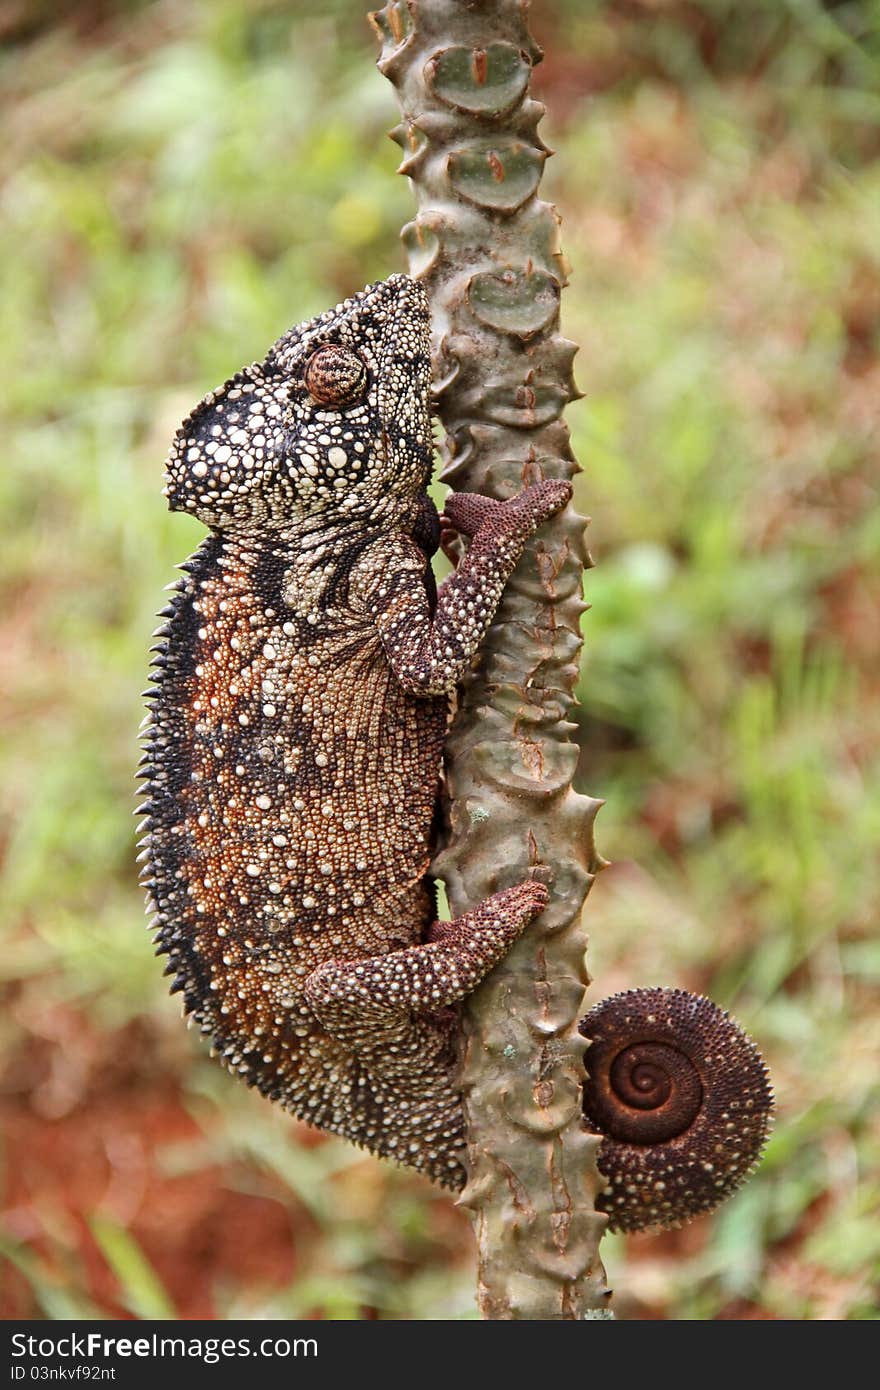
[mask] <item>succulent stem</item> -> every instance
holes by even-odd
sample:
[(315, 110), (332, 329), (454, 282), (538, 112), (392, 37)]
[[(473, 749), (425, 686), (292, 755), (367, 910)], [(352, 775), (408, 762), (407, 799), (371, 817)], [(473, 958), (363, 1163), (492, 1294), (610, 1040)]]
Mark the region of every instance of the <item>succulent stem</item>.
[[(469, 1181), (461, 1199), (474, 1216), (479, 1255), (478, 1298), (483, 1317), (495, 1319), (572, 1319), (601, 1317), (609, 1299), (597, 1245), (606, 1220), (593, 1206), (603, 1182), (596, 1167), (597, 1140), (581, 1123), (584, 1039), (576, 1031), (587, 982), (582, 904), (602, 861), (593, 842), (593, 820), (601, 803), (571, 788), (578, 755), (567, 720), (578, 670), (583, 570), (588, 564), (583, 519), (569, 507), (532, 540), (510, 583), (478, 665), (465, 682), (447, 750), (448, 820), (445, 844), (435, 863), (455, 914), (531, 874), (550, 882), (551, 905), (467, 1003), (461, 1084), (469, 1130)], [(419, 212), (402, 232), (412, 274), (425, 282), (432, 306), (434, 371), (439, 416), (445, 428), (442, 478), (457, 489), (503, 498), (542, 478), (570, 479), (577, 469), (561, 412), (577, 393), (571, 374), (576, 347), (559, 333), (559, 305), (566, 274), (555, 209), (536, 195), (548, 150), (536, 132), (544, 108), (529, 95), (531, 70), (543, 55), (528, 31), (524, 0), (394, 0), (370, 17), (383, 45), (378, 67), (396, 88), (403, 118), (392, 134), (405, 153), (401, 169), (412, 181)]]

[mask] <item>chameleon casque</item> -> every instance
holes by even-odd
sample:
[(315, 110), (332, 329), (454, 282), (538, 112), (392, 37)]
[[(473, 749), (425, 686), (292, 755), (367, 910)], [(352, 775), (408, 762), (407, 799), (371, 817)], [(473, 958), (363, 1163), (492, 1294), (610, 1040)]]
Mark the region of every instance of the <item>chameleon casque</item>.
[[(454, 922), (437, 922), (429, 863), (451, 694), (467, 668), (530, 534), (570, 500), (570, 483), (543, 480), (504, 503), (464, 493), (449, 497), (444, 520), (470, 542), (454, 573), (436, 590), (429, 561), (438, 544), (439, 521), (426, 489), (431, 469), (429, 314), (423, 287), (396, 274), (283, 335), (265, 356), (207, 395), (178, 430), (167, 464), (167, 503), (204, 521), (211, 534), (184, 566), (158, 630), (141, 773), (146, 783), (144, 879), (173, 987), (229, 1069), (298, 1116), (454, 1188), (464, 1183), (464, 1123), (456, 1080), (457, 1008), (549, 900), (545, 884), (529, 879), (497, 893)], [(600, 1064), (585, 1100), (585, 1124), (604, 1136), (599, 1162), (611, 1185), (602, 1202), (619, 1228), (674, 1223), (716, 1204), (749, 1172), (761, 1150), (772, 1101), (763, 1065), (751, 1041), (715, 1005), (674, 990), (617, 995), (585, 1019)], [(630, 1096), (612, 1101), (630, 1051)], [(631, 1128), (614, 1138), (614, 1106), (624, 1109)], [(633, 1123), (648, 1115), (650, 1135), (640, 1140)], [(672, 1066), (682, 1027), (688, 1055)], [(699, 1128), (707, 1108), (714, 1127), (708, 1137)]]

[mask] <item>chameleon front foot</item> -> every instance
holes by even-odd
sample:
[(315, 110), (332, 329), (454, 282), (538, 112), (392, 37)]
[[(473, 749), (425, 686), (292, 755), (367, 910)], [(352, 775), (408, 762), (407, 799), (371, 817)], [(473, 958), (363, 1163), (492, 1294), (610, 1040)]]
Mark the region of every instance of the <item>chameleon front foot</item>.
[(515, 496), (503, 501), (467, 492), (451, 493), (446, 500), (440, 524), (450, 525), (460, 534), (472, 539), (480, 530), (494, 532), (499, 538), (505, 535), (526, 537), (565, 506), (572, 496), (572, 484), (565, 480), (547, 479), (527, 487)]

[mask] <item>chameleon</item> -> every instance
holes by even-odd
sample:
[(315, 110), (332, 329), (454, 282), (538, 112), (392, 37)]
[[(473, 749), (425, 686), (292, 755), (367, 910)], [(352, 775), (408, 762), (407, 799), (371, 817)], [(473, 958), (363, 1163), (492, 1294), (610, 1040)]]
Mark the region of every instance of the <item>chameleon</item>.
[[(544, 478), (505, 500), (455, 493), (445, 502), (443, 522), (468, 543), (454, 571), (437, 588), (431, 566), (442, 524), (427, 490), (432, 466), (430, 315), (423, 285), (397, 273), (283, 334), (264, 356), (206, 395), (178, 429), (165, 466), (168, 507), (198, 517), (210, 533), (182, 568), (157, 628), (140, 774), (146, 787), (142, 876), (171, 987), (229, 1070), (301, 1119), (458, 1190), (466, 1179), (464, 1123), (455, 1067), (461, 1004), (548, 903), (548, 887), (533, 876), (503, 888), (453, 921), (438, 921), (431, 862), (451, 696), (471, 663), (528, 539), (571, 500), (570, 482)], [(624, 1194), (614, 1219), (639, 1206)]]

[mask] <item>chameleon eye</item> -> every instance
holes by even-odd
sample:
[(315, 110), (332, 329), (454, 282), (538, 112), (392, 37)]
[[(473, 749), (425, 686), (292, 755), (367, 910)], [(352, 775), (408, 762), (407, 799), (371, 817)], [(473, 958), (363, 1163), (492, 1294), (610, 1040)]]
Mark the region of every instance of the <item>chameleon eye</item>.
[(349, 349), (339, 345), (326, 345), (315, 352), (305, 365), (304, 382), (312, 397), (319, 403), (339, 407), (349, 405), (361, 399), (365, 393), (367, 385), (367, 370), (361, 358)]

